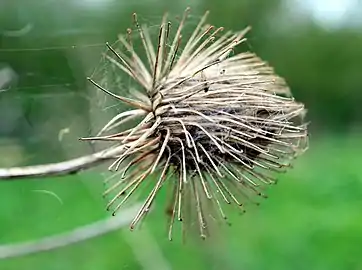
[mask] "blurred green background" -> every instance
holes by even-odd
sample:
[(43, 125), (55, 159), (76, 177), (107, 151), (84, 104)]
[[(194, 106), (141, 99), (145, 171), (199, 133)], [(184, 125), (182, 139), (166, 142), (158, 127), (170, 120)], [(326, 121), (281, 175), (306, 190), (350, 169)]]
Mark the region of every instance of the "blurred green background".
[[(273, 66), (280, 75), (286, 78), (296, 98), (306, 104), (310, 122), (310, 150), (295, 162), (295, 168), (282, 176), (278, 185), (269, 190), (270, 197), (258, 208), (240, 217), (232, 217), (233, 225), (216, 238), (203, 243), (168, 242), (163, 219), (163, 209), (156, 209), (138, 232), (130, 233), (126, 227), (100, 237), (63, 248), (31, 255), (0, 260), (0, 270), (35, 269), (43, 270), (136, 269), (239, 269), (247, 270), (284, 269), (352, 269), (362, 269), (362, 132), (362, 0), (191, 0), (187, 1), (151, 0), (126, 1), (122, 0), (0, 0), (0, 167), (7, 167), (61, 161), (95, 151), (92, 146), (78, 141), (79, 137), (91, 135), (120, 108), (107, 108), (105, 98), (86, 82), (86, 77), (98, 66), (105, 41), (115, 41), (117, 35), (132, 26), (131, 14), (137, 11), (140, 21), (149, 25), (152, 33), (157, 33), (157, 26), (166, 10), (174, 17), (181, 14), (188, 5), (192, 8), (190, 26), (195, 25), (205, 11), (210, 10), (209, 22), (228, 29), (239, 30), (251, 24), (252, 31), (242, 49), (254, 51)], [(38, 239), (64, 232), (108, 217), (101, 197), (105, 168), (62, 178), (0, 182), (0, 258), (3, 245)], [(161, 198), (156, 204), (163, 204)]]

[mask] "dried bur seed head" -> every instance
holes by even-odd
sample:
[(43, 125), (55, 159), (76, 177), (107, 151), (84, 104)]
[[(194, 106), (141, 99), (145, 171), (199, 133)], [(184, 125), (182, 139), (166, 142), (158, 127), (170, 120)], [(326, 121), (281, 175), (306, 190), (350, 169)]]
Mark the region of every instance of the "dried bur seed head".
[[(108, 50), (106, 57), (108, 61), (139, 84), (139, 91), (131, 97), (118, 96), (89, 77), (89, 79), (96, 87), (117, 99), (133, 107), (133, 109), (120, 113), (108, 122), (96, 137), (84, 139), (112, 141), (121, 149), (110, 168), (119, 172), (107, 182), (106, 195), (113, 194), (107, 206), (114, 214), (136, 193), (146, 187), (150, 190), (144, 203), (130, 225), (132, 230), (146, 216), (158, 193), (163, 187), (168, 186), (170, 201), (166, 204), (169, 218), (169, 238), (171, 239), (175, 220), (181, 221), (184, 228), (190, 225), (196, 226), (202, 239), (208, 236), (211, 220), (226, 220), (225, 208), (230, 204), (243, 211), (246, 203), (257, 203), (257, 197), (265, 197), (263, 191), (267, 185), (276, 183), (276, 174), (285, 171), (293, 158), (306, 150), (308, 141), (306, 125), (303, 121), (305, 110), (303, 104), (296, 102), (284, 80), (276, 75), (272, 68), (252, 53), (246, 52), (235, 54), (234, 48), (245, 41), (246, 30), (222, 33), (224, 29), (205, 24), (207, 12), (188, 38), (182, 35), (189, 12), (188, 8), (180, 19), (175, 35), (171, 36), (171, 26), (165, 15), (160, 26), (157, 44), (153, 44), (147, 28), (139, 25), (136, 14), (133, 15), (136, 32), (140, 38), (147, 61), (143, 62), (140, 55), (134, 49), (131, 30), (127, 30), (127, 35), (118, 37), (125, 50), (119, 50), (107, 44)], [(120, 127), (137, 119), (141, 119), (134, 127), (119, 131)]]

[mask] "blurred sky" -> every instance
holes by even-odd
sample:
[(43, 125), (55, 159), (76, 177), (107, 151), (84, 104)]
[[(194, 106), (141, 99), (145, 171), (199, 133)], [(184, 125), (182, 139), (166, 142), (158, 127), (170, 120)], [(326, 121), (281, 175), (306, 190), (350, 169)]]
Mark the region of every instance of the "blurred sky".
[(355, 0), (288, 0), (284, 2), (286, 2), (290, 7), (290, 11), (298, 13), (310, 18), (310, 17), (316, 22), (322, 26), (329, 28), (349, 27), (362, 26), (362, 8), (361, 1)]

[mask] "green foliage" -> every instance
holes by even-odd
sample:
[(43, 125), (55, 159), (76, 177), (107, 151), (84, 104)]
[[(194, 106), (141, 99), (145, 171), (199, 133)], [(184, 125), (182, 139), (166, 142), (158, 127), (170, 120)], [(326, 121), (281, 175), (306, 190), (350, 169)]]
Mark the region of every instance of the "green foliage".
[[(202, 243), (187, 243), (183, 246), (178, 239), (171, 243), (167, 239), (162, 206), (157, 209), (138, 231), (130, 233), (126, 228), (98, 238), (61, 249), (18, 258), (0, 261), (0, 269), (26, 269), (30, 266), (38, 270), (67, 269), (143, 269), (136, 252), (145, 252), (142, 246), (147, 244), (147, 240), (136, 236), (147, 231), (152, 232), (161, 250), (162, 257), (170, 263), (172, 269), (262, 269), (304, 269), (327, 270), (357, 269), (361, 268), (360, 251), (360, 244), (362, 240), (361, 214), (362, 200), (362, 171), (360, 167), (361, 160), (359, 150), (362, 146), (360, 138), (336, 137), (322, 137), (313, 141), (310, 152), (297, 162), (295, 168), (282, 177), (279, 183), (268, 191), (270, 198), (262, 202), (261, 206), (241, 216), (231, 216), (232, 226), (223, 230), (225, 240), (209, 239)], [(0, 203), (7, 206), (2, 208), (0, 219), (1, 240), (2, 244), (24, 241), (58, 233), (86, 224), (104, 217), (103, 202), (100, 198), (101, 182), (99, 175), (89, 174), (82, 174), (75, 176), (44, 181), (30, 181), (1, 184), (0, 195)], [(63, 205), (54, 196), (33, 192), (40, 189), (52, 191), (62, 199)], [(162, 205), (163, 198), (159, 198), (155, 205)], [(131, 241), (137, 241), (132, 246)]]

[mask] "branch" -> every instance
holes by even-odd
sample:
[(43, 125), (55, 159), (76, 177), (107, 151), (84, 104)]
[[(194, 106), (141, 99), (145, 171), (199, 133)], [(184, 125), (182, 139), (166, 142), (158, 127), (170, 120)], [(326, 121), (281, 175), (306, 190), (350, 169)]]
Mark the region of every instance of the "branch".
[(22, 167), (0, 168), (0, 180), (13, 180), (23, 178), (45, 177), (50, 176), (59, 176), (63, 175), (72, 174), (89, 168), (112, 158), (118, 155), (124, 150), (122, 146), (119, 146), (114, 148), (105, 150), (89, 155), (84, 156), (74, 159), (62, 162), (42, 165), (28, 166)]
[(123, 211), (121, 215), (110, 218), (77, 228), (71, 231), (53, 236), (43, 238), (38, 240), (34, 240), (17, 244), (0, 245), (0, 259), (5, 259), (27, 255), (44, 251), (47, 251), (71, 245), (83, 241), (100, 236), (125, 226), (129, 224), (138, 210), (139, 210), (140, 205), (137, 204)]

